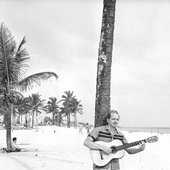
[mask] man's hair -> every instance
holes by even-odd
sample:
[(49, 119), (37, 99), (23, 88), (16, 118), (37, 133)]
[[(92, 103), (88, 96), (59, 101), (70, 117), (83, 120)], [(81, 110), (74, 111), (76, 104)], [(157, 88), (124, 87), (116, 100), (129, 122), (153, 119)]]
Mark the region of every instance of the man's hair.
[(118, 115), (120, 117), (119, 113), (117, 112), (119, 111), (114, 110), (110, 110), (106, 116), (104, 117), (103, 121), (103, 125), (107, 125), (108, 124), (107, 120), (110, 119), (112, 113), (114, 113)]
[(17, 138), (15, 137), (13, 137), (13, 141), (17, 140)]

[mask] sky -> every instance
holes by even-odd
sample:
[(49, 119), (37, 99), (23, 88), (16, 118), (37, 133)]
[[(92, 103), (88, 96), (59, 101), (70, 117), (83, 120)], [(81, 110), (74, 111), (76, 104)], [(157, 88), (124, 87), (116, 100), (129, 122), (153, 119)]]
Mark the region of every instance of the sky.
[[(43, 98), (56, 97), (59, 101), (66, 90), (74, 91), (75, 96), (82, 102), (84, 114), (78, 117), (78, 121), (94, 123), (96, 83), (97, 61), (102, 18), (103, 0), (47, 0), (31, 0), (27, 1), (21, 0), (0, 0), (0, 22), (3, 22), (11, 31), (18, 45), (25, 35), (27, 42), (25, 45), (30, 57), (29, 66), (25, 76), (44, 71), (50, 71), (54, 72), (59, 76), (58, 80), (52, 79), (42, 83), (40, 87), (36, 87), (27, 93), (28, 94), (39, 92)], [(116, 7), (115, 24), (113, 50), (111, 85), (111, 109), (117, 109), (121, 116), (120, 126), (134, 126), (169, 127), (170, 121), (170, 62), (170, 35), (170, 16), (169, 12), (170, 4), (169, 0), (145, 0), (141, 1), (129, 0), (117, 0)]]

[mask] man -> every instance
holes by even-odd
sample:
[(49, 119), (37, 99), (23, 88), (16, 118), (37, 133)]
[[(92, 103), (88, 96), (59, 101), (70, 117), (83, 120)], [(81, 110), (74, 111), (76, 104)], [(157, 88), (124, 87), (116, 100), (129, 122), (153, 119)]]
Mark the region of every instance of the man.
[(15, 136), (12, 140), (12, 150), (15, 152), (20, 152), (21, 150), (22, 149), (18, 147), (16, 143), (17, 143), (17, 138)]
[[(100, 150), (104, 152), (106, 154), (110, 154), (112, 151), (112, 149), (106, 146), (95, 143), (97, 141), (111, 142), (112, 140), (119, 139), (124, 144), (128, 143), (127, 139), (124, 136), (117, 128), (119, 121), (120, 117), (119, 113), (115, 110), (111, 110), (105, 118), (103, 122), (104, 124), (103, 126), (94, 128), (89, 134), (87, 138), (85, 139), (84, 144), (86, 146), (90, 149)], [(94, 165), (93, 166), (93, 170), (120, 170), (119, 161), (119, 159), (113, 159), (105, 166), (101, 167)], [(145, 144), (143, 143), (141, 144), (140, 144), (138, 148), (129, 148), (125, 149), (128, 154), (135, 154), (144, 150), (145, 148)]]

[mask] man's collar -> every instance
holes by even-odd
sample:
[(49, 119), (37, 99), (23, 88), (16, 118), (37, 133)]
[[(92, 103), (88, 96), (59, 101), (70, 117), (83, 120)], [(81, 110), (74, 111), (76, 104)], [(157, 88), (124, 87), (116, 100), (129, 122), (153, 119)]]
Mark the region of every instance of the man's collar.
[[(106, 125), (106, 130), (110, 132), (108, 125)], [(116, 133), (118, 133), (118, 130), (116, 126), (115, 129)]]

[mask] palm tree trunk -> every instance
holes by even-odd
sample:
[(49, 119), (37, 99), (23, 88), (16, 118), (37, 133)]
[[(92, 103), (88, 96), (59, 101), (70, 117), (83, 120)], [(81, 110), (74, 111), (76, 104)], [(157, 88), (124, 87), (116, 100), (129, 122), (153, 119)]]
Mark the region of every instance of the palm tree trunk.
[(21, 118), (22, 120), (21, 114), (17, 113), (19, 114), (17, 118), (17, 123), (21, 124), (22, 122)]
[(19, 123), (23, 122), (21, 121), (21, 117), (20, 113), (17, 117), (17, 123), (21, 124)]
[(25, 124), (24, 122), (26, 128), (27, 126), (28, 128), (28, 117), (26, 112), (25, 117)]
[(53, 111), (52, 116), (52, 125), (54, 125), (54, 123), (55, 113)]
[(22, 116), (24, 115), (20, 114), (20, 116), (21, 118), (19, 123), (21, 124), (23, 120), (23, 117)]
[(67, 127), (70, 128), (70, 113), (67, 113)]
[(12, 127), (11, 123), (12, 125), (11, 117), (13, 120), (13, 105), (11, 99), (11, 92), (9, 87), (10, 87), (9, 83), (9, 79), (8, 78), (7, 93), (7, 101), (8, 99), (7, 103), (9, 108), (9, 112), (7, 113), (6, 122), (6, 136), (7, 150), (10, 151), (12, 150), (11, 137), (11, 131)]
[(77, 115), (78, 114), (74, 113), (74, 128), (77, 128)]
[(28, 111), (28, 116), (27, 120), (28, 124), (28, 127), (31, 127), (31, 111)]
[(10, 106), (11, 110), (10, 108), (11, 112), (11, 129), (13, 129), (14, 123), (15, 122), (14, 119), (13, 109), (14, 111), (13, 106), (13, 104), (11, 102)]
[(101, 126), (104, 118), (110, 110), (110, 94), (111, 70), (112, 56), (113, 36), (114, 28), (115, 16), (115, 12), (116, 0), (104, 0), (103, 14), (102, 19), (102, 25), (100, 39), (98, 54), (98, 58), (97, 75), (96, 94), (95, 109), (95, 127)]
[(38, 132), (38, 112), (36, 110), (36, 132)]
[(32, 113), (32, 129), (34, 126), (34, 110)]
[(7, 113), (6, 117), (7, 115), (6, 120), (6, 136), (7, 150), (10, 151), (12, 150), (11, 141), (11, 115), (13, 111), (12, 108), (12, 104), (10, 107), (10, 111), (11, 112)]
[(61, 125), (60, 121), (61, 122), (60, 114), (57, 114), (55, 118), (56, 120), (56, 125), (59, 126)]
[(61, 126), (62, 117), (60, 112), (59, 115), (58, 118), (59, 116), (58, 121), (58, 125)]

